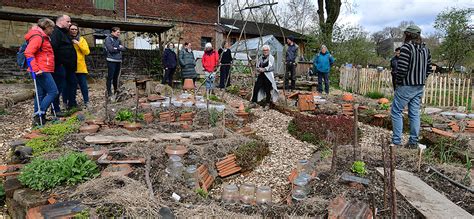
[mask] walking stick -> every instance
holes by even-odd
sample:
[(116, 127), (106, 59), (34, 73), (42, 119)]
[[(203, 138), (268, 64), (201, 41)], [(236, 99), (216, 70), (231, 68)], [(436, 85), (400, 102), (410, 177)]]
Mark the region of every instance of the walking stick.
[[(31, 75), (34, 83), (36, 98), (38, 110), (38, 116), (40, 120), (40, 126), (43, 126), (43, 123), (42, 118), (39, 112), (41, 112), (40, 104), (39, 99), (37, 86), (36, 79), (36, 74), (33, 70), (31, 64), (31, 60), (34, 58), (28, 58), (27, 60), (27, 64), (30, 70)], [(36, 115), (36, 112), (35, 113)]]

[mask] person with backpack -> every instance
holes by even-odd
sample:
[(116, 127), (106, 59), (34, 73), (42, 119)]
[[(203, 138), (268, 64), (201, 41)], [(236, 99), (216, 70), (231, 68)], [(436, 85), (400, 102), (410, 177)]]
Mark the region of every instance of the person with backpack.
[(162, 59), (162, 63), (165, 70), (165, 73), (163, 77), (162, 84), (167, 84), (172, 87), (173, 80), (173, 76), (175, 72), (177, 64), (177, 57), (175, 52), (174, 51), (174, 45), (173, 43), (169, 43), (164, 51)]
[(317, 72), (318, 76), (318, 92), (322, 94), (323, 90), (323, 80), (324, 78), (325, 92), (327, 96), (329, 93), (329, 74), (331, 66), (334, 62), (335, 61), (333, 57), (327, 49), (328, 48), (324, 45), (321, 46), (321, 51), (314, 57), (313, 62), (313, 66), (314, 72)]
[[(77, 55), (71, 38), (69, 34), (69, 28), (71, 24), (71, 18), (67, 15), (59, 15), (56, 20), (56, 25), (51, 37), (51, 42), (55, 56), (55, 74), (53, 74), (54, 79), (61, 95), (64, 103), (68, 109), (77, 107), (76, 97), (77, 89), (77, 80), (76, 76), (77, 64)], [(53, 103), (56, 115), (61, 116), (63, 115), (60, 108), (59, 99), (59, 95)]]
[(52, 75), (55, 71), (55, 57), (49, 36), (51, 35), (54, 29), (55, 25), (53, 21), (47, 18), (42, 18), (38, 20), (37, 25), (33, 26), (24, 37), (27, 42), (27, 45), (24, 54), (29, 66), (28, 71), (35, 75), (36, 97), (34, 101), (34, 109), (33, 126), (42, 125), (46, 122), (46, 111), (58, 94), (58, 90)]
[[(115, 99), (113, 94), (117, 94), (119, 89), (118, 84), (119, 76), (121, 67), (122, 59), (122, 52), (126, 50), (126, 49), (122, 44), (121, 40), (119, 39), (121, 32), (119, 27), (112, 27), (110, 35), (106, 37), (105, 42), (106, 57), (108, 69), (107, 81), (106, 84), (107, 94), (110, 99)], [(114, 88), (114, 93), (112, 93), (112, 83)]]
[(395, 82), (396, 86), (391, 111), (392, 125), (393, 127), (392, 146), (402, 146), (403, 110), (408, 104), (408, 116), (410, 123), (410, 127), (409, 142), (404, 146), (411, 148), (418, 148), (418, 138), (420, 130), (420, 114), (421, 100), (424, 90), (424, 86), (430, 73), (431, 65), (431, 58), (430, 51), (422, 41), (421, 36), (421, 29), (415, 25), (409, 25), (404, 32), (405, 39), (400, 51), (400, 55), (398, 59), (397, 68), (395, 75)]
[(77, 66), (76, 75), (78, 82), (83, 98), (84, 106), (87, 110), (89, 107), (89, 99), (88, 90), (87, 77), (88, 73), (87, 66), (85, 60), (85, 56), (89, 55), (90, 51), (88, 44), (84, 37), (81, 36), (77, 23), (72, 23), (69, 28), (72, 39), (73, 44), (76, 51), (77, 57)]

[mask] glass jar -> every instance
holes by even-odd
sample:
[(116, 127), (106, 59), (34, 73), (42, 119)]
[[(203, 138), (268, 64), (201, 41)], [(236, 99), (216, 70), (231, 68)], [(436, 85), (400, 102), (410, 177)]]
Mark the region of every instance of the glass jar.
[(171, 177), (176, 178), (176, 179), (181, 178), (184, 167), (184, 165), (180, 162), (173, 162), (170, 169), (170, 173), (169, 173)]
[(298, 160), (297, 165), (297, 172), (299, 173), (306, 172), (306, 171), (308, 167), (308, 160), (302, 159), (303, 160)]
[(295, 186), (292, 192), (292, 198), (296, 200), (303, 200), (307, 198), (308, 193), (309, 189), (307, 187), (308, 181), (300, 175), (294, 180), (294, 184)]
[(247, 184), (247, 183), (240, 186), (240, 199), (244, 205), (251, 205), (254, 203), (255, 199), (255, 186), (252, 184)]
[(256, 195), (256, 203), (259, 204), (271, 204), (272, 202), (272, 191), (270, 187), (268, 186), (261, 186), (257, 188)]
[(171, 155), (168, 160), (166, 170), (165, 168), (165, 172), (169, 174), (171, 169), (174, 162), (180, 162), (182, 161), (181, 157), (180, 157), (176, 155)]
[(191, 165), (186, 168), (186, 169), (185, 175), (186, 185), (190, 188), (194, 189), (198, 187), (198, 181), (197, 168), (195, 165)]
[(221, 195), (222, 201), (223, 201), (227, 203), (235, 203), (239, 201), (240, 199), (239, 191), (237, 186), (234, 184), (230, 184), (225, 186), (224, 185), (222, 196)]

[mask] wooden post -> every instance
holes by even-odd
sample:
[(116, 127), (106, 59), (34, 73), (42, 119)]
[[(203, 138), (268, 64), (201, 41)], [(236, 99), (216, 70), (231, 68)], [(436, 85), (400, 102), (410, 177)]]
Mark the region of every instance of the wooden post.
[[(472, 79), (468, 79), (467, 82), (467, 90), (465, 98), (466, 96), (466, 108), (470, 107), (469, 106), (469, 99), (468, 101), (471, 85), (472, 87), (471, 80)], [(474, 101), (474, 99), (471, 99), (471, 109), (473, 109), (473, 106), (472, 108)], [(473, 90), (473, 97), (470, 98), (474, 98), (474, 88)]]
[(434, 97), (433, 106), (436, 101), (438, 93), (438, 76), (435, 76), (434, 81), (435, 79), (435, 86), (433, 87), (434, 91)]
[[(471, 110), (473, 110), (474, 108), (474, 89), (472, 89), (471, 100)], [(470, 82), (468, 87), (472, 87), (472, 85)], [(468, 108), (467, 106), (466, 108)]]
[(464, 104), (465, 89), (466, 83), (466, 78), (463, 78), (462, 81), (463, 81), (462, 84), (462, 88), (461, 95), (459, 95), (461, 98), (461, 106), (465, 105)]
[(449, 76), (449, 75), (448, 73), (446, 80), (447, 78), (447, 84), (448, 88), (446, 92), (447, 94), (447, 105), (445, 106), (452, 106), (450, 105), (451, 101), (450, 99), (452, 91), (451, 90), (451, 80)]
[(439, 92), (439, 96), (438, 98), (439, 100), (437, 105), (440, 106), (442, 106), (442, 85), (443, 79), (440, 75), (438, 78), (439, 82), (439, 87), (438, 92), (439, 90), (438, 94)]
[(354, 159), (357, 160), (362, 160), (361, 155), (361, 149), (358, 140), (358, 109), (359, 105), (357, 104), (355, 104), (354, 106), (353, 104), (354, 122), (354, 143), (353, 141), (354, 147)]
[(434, 85), (434, 77), (431, 77), (430, 80), (431, 81), (430, 86), (430, 102), (428, 103), (433, 104), (433, 93), (435, 92)]
[(360, 87), (360, 81), (361, 67), (359, 64), (357, 67), (356, 81), (355, 79), (356, 83), (356, 86), (355, 93), (360, 94), (359, 85)]
[(396, 219), (397, 217), (397, 213), (396, 194), (395, 181), (396, 157), (396, 145), (391, 144), (390, 147), (390, 174), (391, 194), (391, 211), (392, 219)]
[(331, 171), (331, 174), (334, 174), (336, 170), (335, 171), (337, 164), (337, 151), (338, 147), (337, 144), (333, 144), (332, 149), (333, 150), (332, 153)]
[(442, 80), (444, 80), (443, 89), (444, 93), (443, 91), (443, 106), (446, 106), (446, 102), (447, 88), (446, 90), (447, 86), (447, 80), (448, 78), (446, 77)]
[(383, 166), (384, 174), (384, 193), (383, 197), (384, 201), (384, 209), (388, 208), (391, 191), (390, 186), (390, 169), (389, 158), (388, 143), (385, 138), (383, 134), (381, 139), (380, 139), (382, 151)]

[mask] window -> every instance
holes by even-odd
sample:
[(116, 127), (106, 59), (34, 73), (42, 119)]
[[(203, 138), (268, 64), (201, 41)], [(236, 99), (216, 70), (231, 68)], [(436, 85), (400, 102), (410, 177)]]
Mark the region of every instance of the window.
[(210, 37), (201, 37), (201, 50), (204, 50), (205, 46), (206, 43), (211, 42), (212, 42), (212, 38)]
[(94, 0), (95, 6), (98, 9), (110, 10), (114, 10), (115, 9), (114, 6), (114, 1), (116, 0)]

